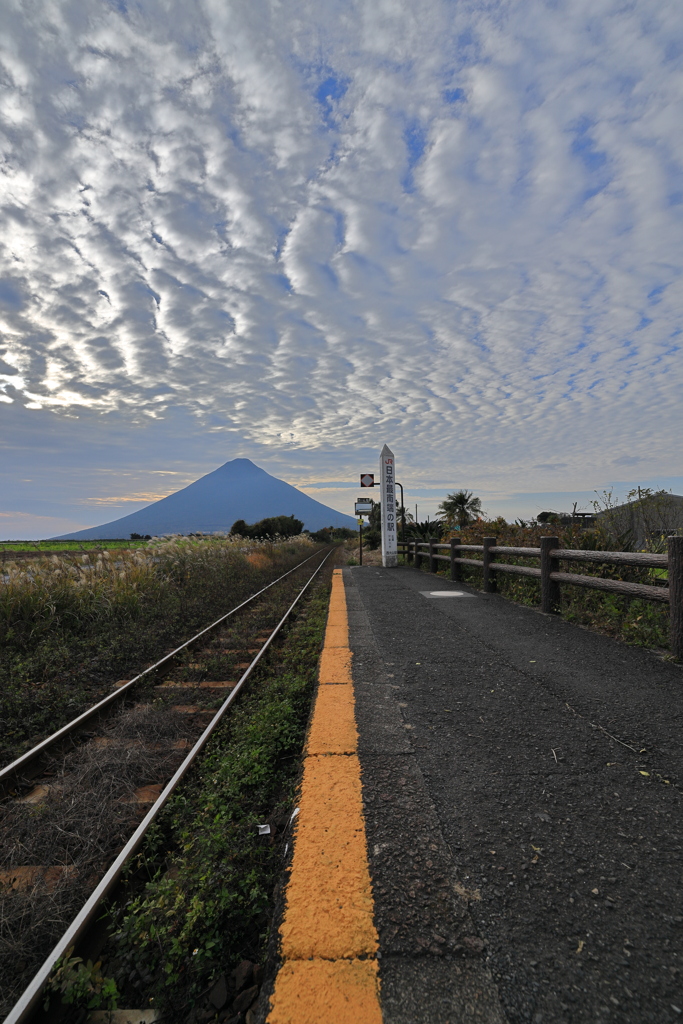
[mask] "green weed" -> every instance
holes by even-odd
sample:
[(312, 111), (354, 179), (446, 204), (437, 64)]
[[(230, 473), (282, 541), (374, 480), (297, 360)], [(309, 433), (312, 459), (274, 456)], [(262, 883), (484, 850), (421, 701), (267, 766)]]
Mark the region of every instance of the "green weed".
[(52, 994), (60, 995), (62, 1004), (70, 1006), (78, 1006), (90, 1009), (100, 1009), (113, 1010), (117, 1009), (119, 994), (116, 984), (113, 979), (103, 976), (101, 969), (102, 965), (101, 961), (93, 963), (89, 959), (86, 963), (79, 957), (72, 957), (73, 946), (57, 965), (46, 986), (44, 1009), (48, 1011)]
[(275, 653), (247, 693), (240, 698), (194, 775), (173, 800), (143, 852), (141, 863), (156, 866), (162, 850), (167, 858), (140, 895), (119, 912), (119, 926), (112, 945), (115, 952), (108, 969), (131, 1000), (141, 988), (173, 1020), (186, 1020), (188, 1011), (214, 977), (246, 958), (257, 962), (263, 957), (272, 911), (272, 890), (282, 868), (282, 852), (272, 840), (258, 834), (258, 823), (287, 823), (300, 759), (326, 619), (329, 588), (321, 585), (292, 629), (281, 651)]

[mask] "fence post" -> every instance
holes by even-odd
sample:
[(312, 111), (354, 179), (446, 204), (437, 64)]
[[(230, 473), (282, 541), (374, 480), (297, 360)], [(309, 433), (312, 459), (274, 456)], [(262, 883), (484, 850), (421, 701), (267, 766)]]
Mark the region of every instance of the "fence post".
[(678, 659), (683, 660), (683, 536), (669, 536), (668, 541), (668, 575), (670, 610), (670, 645), (673, 653)]
[(429, 538), (429, 569), (430, 573), (437, 573), (437, 563), (435, 557), (434, 558), (435, 553), (434, 546), (437, 541), (433, 538)]
[(495, 572), (491, 571), (490, 566), (492, 559), (489, 549), (497, 544), (497, 537), (485, 537), (483, 540), (483, 588), (484, 592), (495, 593), (497, 589), (497, 581), (495, 576)]
[(455, 562), (455, 558), (458, 557), (458, 550), (460, 542), (457, 538), (453, 537), (450, 542), (450, 576), (452, 581), (460, 581), (461, 577), (461, 567), (459, 563)]
[(419, 569), (420, 567), (420, 560), (422, 554), (419, 547), (419, 542), (417, 539), (414, 541), (415, 563), (415, 567)]
[(560, 588), (558, 583), (550, 578), (550, 573), (559, 571), (559, 559), (550, 557), (550, 551), (559, 547), (559, 537), (541, 537), (540, 541), (541, 597), (541, 612), (552, 613), (559, 610), (560, 602)]

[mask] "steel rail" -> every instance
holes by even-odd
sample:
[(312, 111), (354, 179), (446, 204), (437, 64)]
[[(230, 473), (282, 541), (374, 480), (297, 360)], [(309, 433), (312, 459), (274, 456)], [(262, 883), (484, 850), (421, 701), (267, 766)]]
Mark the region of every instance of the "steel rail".
[(65, 725), (5, 767), (0, 770), (0, 795), (7, 790), (9, 780), (17, 775), (26, 767), (67, 736), (78, 729), (91, 718), (118, 699), (145, 676), (154, 671), (204, 635), (226, 620), (317, 555), (319, 551), (314, 553), (244, 601), (201, 631), (130, 680), (124, 685), (114, 690), (99, 702)]
[(211, 736), (270, 645), (301, 598), (333, 552), (331, 550), (316, 569), (283, 616), (267, 640), (241, 677), (185, 759), (99, 883), (74, 920), (47, 958), (5, 1019), (4, 1024), (27, 1024), (42, 997), (45, 986), (56, 963), (83, 935), (99, 913), (101, 903), (111, 892), (118, 882), (124, 866), (140, 847), (149, 827), (159, 815), (165, 804), (207, 743)]

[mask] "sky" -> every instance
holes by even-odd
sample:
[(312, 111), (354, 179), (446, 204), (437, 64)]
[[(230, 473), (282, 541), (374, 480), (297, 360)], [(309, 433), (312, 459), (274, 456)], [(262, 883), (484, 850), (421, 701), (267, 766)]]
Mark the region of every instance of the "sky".
[(480, 496), (489, 514), (528, 518), (547, 508), (587, 507), (595, 491), (653, 485), (683, 493), (683, 6), (679, 0), (315, 0), (4, 0), (0, 20), (0, 537), (42, 537), (115, 519), (179, 488), (234, 457), (245, 457), (341, 511), (351, 512), (359, 473), (374, 471), (384, 442), (394, 450), (408, 506), (432, 516), (445, 493), (465, 486)]

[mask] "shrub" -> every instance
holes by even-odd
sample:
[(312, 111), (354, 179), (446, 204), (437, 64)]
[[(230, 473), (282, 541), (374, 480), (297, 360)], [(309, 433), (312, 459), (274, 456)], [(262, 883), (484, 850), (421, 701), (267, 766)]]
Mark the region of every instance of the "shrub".
[(266, 538), (270, 539), (291, 537), (301, 534), (304, 526), (303, 522), (292, 515), (288, 516), (284, 515), (262, 519), (251, 526), (241, 519), (234, 522), (230, 532), (231, 536), (238, 536), (250, 539), (261, 539)]

